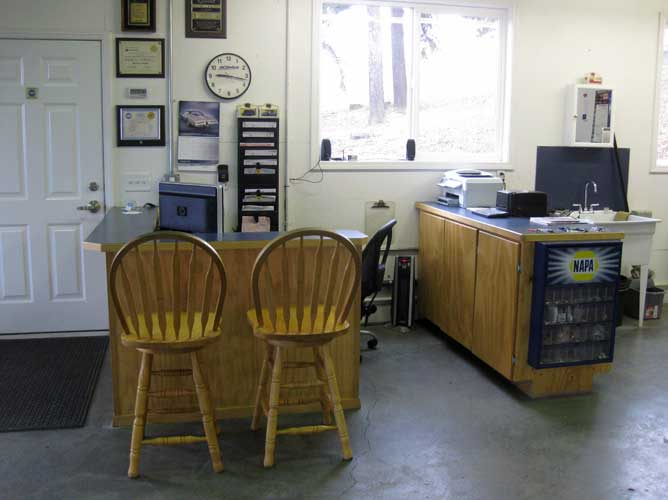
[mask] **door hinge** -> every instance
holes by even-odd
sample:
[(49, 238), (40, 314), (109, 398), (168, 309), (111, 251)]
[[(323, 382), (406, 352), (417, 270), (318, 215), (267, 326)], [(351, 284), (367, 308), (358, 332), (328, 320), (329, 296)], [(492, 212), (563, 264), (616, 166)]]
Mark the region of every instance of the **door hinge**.
[(521, 264), (518, 264), (517, 267), (517, 272), (520, 273), (522, 272), (522, 268)]
[(512, 364), (516, 364), (517, 360), (518, 359), (514, 356), (512, 356)]

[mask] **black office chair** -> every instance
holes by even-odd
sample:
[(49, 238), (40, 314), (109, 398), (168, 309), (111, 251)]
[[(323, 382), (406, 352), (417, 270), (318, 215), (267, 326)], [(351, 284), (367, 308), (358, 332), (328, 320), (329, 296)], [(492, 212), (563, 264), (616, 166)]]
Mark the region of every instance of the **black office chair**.
[[(392, 230), (398, 221), (392, 219), (379, 229), (364, 248), (362, 255), (362, 275), (361, 298), (362, 302), (361, 313), (361, 317), (364, 318), (364, 328), (368, 325), (369, 317), (377, 311), (377, 307), (374, 303), (377, 294), (382, 288), (385, 271), (386, 262), (388, 257), (392, 239)], [(362, 329), (361, 334), (371, 337), (367, 342), (368, 349), (375, 349), (378, 343), (376, 336), (372, 333)], [(382, 250), (383, 242), (387, 241), (384, 251)], [(369, 301), (365, 303), (367, 297), (371, 297)]]

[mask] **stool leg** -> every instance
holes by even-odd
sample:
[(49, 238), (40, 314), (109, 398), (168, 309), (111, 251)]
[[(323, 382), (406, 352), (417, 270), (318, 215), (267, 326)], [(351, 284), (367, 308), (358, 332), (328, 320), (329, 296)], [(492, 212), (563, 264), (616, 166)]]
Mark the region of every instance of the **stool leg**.
[(148, 393), (150, 386), (153, 356), (151, 353), (143, 352), (142, 354), (135, 405), (135, 414), (132, 433), (129, 460), (128, 477), (135, 478), (139, 476), (139, 468), (140, 452), (146, 424), (146, 418), (148, 407)]
[(193, 378), (202, 416), (202, 422), (208, 445), (214, 471), (218, 473), (223, 471), (223, 465), (219, 446), (215, 420), (209, 392), (199, 361), (197, 352), (192, 352), (191, 357), (193, 372)]
[[(320, 400), (323, 416), (323, 425), (332, 425), (332, 419), (330, 403), (327, 389), (322, 385), (319, 390), (320, 396)], [(318, 348), (312, 348), (316, 368), (316, 372), (318, 379), (326, 384), (327, 382), (327, 377), (324, 365), (324, 361), (320, 355)]]
[(267, 423), (265, 447), (264, 466), (268, 468), (274, 466), (274, 458), (276, 439), (279, 400), (280, 396), (281, 375), (282, 369), (282, 355), (283, 347), (273, 347), (274, 357), (269, 399), (269, 410), (267, 419)]
[(272, 350), (270, 345), (266, 343), (265, 350), (265, 354), (257, 387), (254, 411), (251, 426), (251, 430), (255, 431), (259, 429), (260, 420), (262, 412), (262, 399), (266, 383), (266, 379), (269, 374), (269, 361), (271, 357)]
[(318, 348), (322, 357), (324, 358), (328, 384), (333, 407), (333, 411), (340, 440), (344, 459), (348, 460), (352, 459), (352, 455), (345, 417), (341, 404), (340, 398), (340, 394), (333, 364), (330, 353), (324, 345)]

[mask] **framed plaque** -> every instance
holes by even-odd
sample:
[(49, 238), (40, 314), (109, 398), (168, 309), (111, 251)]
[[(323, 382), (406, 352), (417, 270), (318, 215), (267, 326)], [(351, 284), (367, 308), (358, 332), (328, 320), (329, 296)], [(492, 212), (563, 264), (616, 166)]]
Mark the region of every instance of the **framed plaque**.
[(156, 32), (156, 27), (155, 0), (121, 0), (122, 6), (122, 31), (133, 31)]
[(227, 24), (226, 7), (227, 0), (186, 0), (186, 23), (185, 32), (187, 38), (227, 38), (226, 29)]
[(137, 38), (116, 38), (116, 76), (119, 78), (164, 78), (165, 74), (165, 39)]
[(165, 124), (165, 106), (153, 106), (119, 105), (117, 109), (117, 146), (122, 147), (134, 147), (165, 146), (165, 136), (164, 132)]

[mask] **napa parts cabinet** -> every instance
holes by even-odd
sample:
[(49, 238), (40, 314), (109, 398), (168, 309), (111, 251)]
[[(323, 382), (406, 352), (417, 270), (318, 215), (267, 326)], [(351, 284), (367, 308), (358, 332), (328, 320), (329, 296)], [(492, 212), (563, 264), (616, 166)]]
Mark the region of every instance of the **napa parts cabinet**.
[(616, 296), (621, 264), (622, 244), (618, 242), (536, 243), (535, 256), (529, 364), (537, 369), (612, 362), (614, 349), (616, 306)]
[[(489, 219), (477, 216), (463, 209), (426, 202), (415, 205), (419, 211), (419, 235), (418, 292), (419, 308), (424, 316), (450, 337), (459, 343), (531, 397), (591, 392), (594, 375), (610, 371), (615, 334), (610, 331), (610, 356), (587, 362), (572, 362), (541, 364), (534, 352), (530, 361), (530, 344), (536, 350), (536, 338), (543, 338), (537, 327), (533, 330), (534, 337), (532, 342), (532, 320), (537, 321), (535, 311), (546, 309), (544, 296), (534, 297), (535, 285), (545, 294), (547, 279), (534, 274), (536, 257), (542, 263), (545, 244), (561, 244), (564, 249), (586, 243), (588, 248), (600, 247), (621, 248), (621, 232), (548, 234), (535, 232), (537, 228), (524, 218)], [(607, 281), (605, 286), (617, 286)]]

